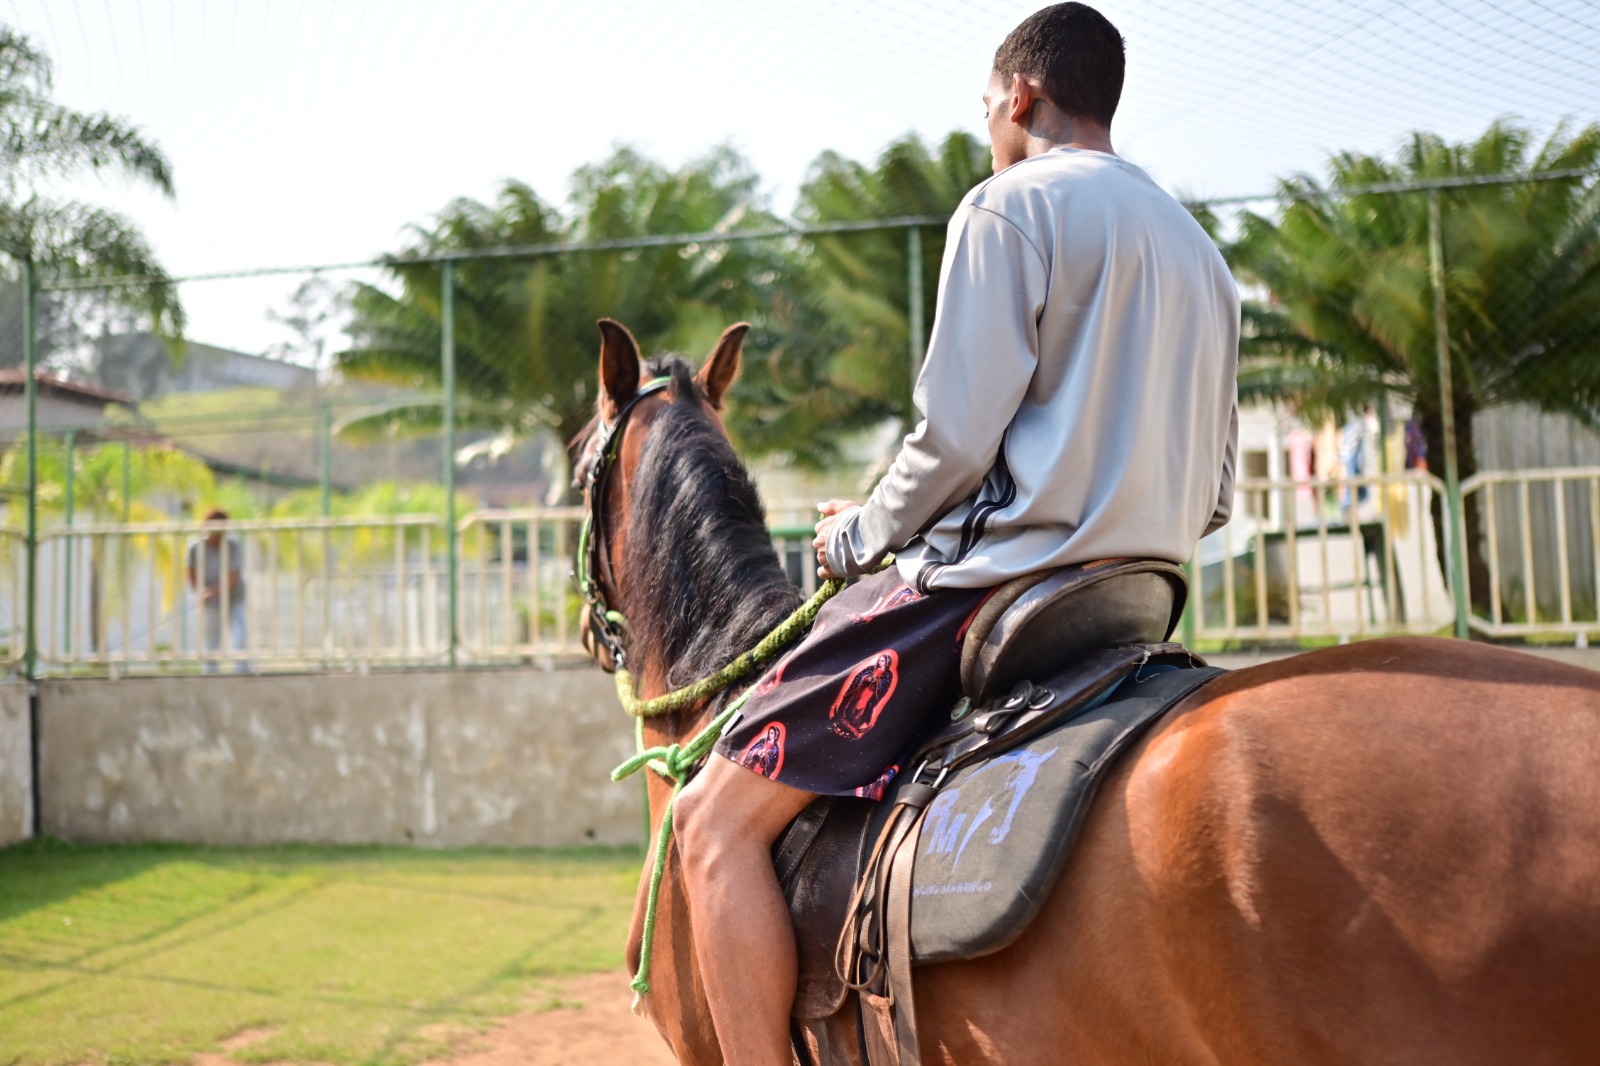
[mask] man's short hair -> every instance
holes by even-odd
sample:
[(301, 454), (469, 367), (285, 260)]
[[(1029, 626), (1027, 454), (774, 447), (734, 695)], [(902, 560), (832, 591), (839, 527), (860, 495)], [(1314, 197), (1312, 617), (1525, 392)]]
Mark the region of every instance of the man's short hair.
[(221, 508), (212, 508), (205, 514), (204, 521), (208, 522), (217, 521), (226, 521), (229, 517), (227, 512)]
[(1014, 73), (1039, 83), (1050, 101), (1071, 117), (1088, 118), (1109, 129), (1120, 98), (1125, 70), (1124, 40), (1113, 25), (1096, 10), (1082, 3), (1070, 2), (1049, 6), (1028, 17), (1009, 34), (997, 51), (993, 69), (1008, 81)]

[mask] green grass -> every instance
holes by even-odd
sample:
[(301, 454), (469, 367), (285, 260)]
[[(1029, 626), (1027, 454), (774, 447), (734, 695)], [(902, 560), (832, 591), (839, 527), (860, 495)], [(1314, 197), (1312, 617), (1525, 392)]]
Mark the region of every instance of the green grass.
[(595, 850), (557, 852), (308, 847), (212, 848), (174, 845), (82, 846), (43, 841), (0, 850), (0, 1065), (184, 1063), (248, 1029), (267, 1034), (229, 1055), (249, 1063), (407, 1064), (448, 1051), (451, 1041), (529, 1003), (550, 1000), (549, 978), (619, 967), (640, 863), (635, 851)]

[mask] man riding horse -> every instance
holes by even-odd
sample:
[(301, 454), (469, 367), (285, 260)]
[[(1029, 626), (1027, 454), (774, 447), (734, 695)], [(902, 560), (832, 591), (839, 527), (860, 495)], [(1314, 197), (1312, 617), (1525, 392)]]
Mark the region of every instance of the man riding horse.
[(984, 95), (995, 175), (968, 192), (950, 220), (933, 331), (914, 399), (923, 417), (866, 504), (824, 503), (814, 542), (821, 577), (871, 574), (892, 551), (896, 565), (847, 589), (823, 608), (810, 635), (783, 662), (780, 681), (760, 686), (678, 801), (675, 830), (698, 936), (695, 948), (721, 1050), (730, 1064), (789, 1062), (796, 959), (789, 912), (774, 873), (770, 848), (782, 830), (818, 795), (879, 795), (932, 715), (947, 710), (956, 693), (959, 637), (991, 588), (1024, 574), (1118, 556), (1186, 561), (1199, 539), (1229, 518), (1237, 434), (1236, 381), (1239, 303), (1232, 279), (1213, 243), (1187, 211), (1111, 147), (1109, 129), (1124, 79), (1123, 40), (1106, 18), (1084, 4), (1065, 2), (1029, 16), (1000, 45)]

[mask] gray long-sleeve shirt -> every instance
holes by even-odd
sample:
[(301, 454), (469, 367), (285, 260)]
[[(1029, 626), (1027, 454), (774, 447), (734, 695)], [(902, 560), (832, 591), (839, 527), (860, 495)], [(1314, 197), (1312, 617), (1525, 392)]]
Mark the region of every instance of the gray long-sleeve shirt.
[(866, 504), (837, 521), (826, 546), (829, 567), (840, 573), (866, 573), (893, 551), (904, 579), (916, 589), (988, 587), (1033, 571), (1112, 557), (1187, 560), (1201, 536), (1226, 523), (1230, 513), (1237, 438), (1238, 293), (1219, 252), (1190, 214), (1134, 165), (1112, 154), (1061, 148), (1024, 160), (969, 191), (949, 223), (933, 332), (913, 399), (923, 416)]

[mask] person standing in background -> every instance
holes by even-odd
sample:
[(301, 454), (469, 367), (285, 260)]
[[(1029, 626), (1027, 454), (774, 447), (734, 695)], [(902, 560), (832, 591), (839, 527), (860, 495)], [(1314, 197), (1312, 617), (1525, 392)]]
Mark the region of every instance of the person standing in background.
[[(246, 641), (245, 610), (246, 590), (242, 572), (242, 552), (238, 540), (216, 528), (190, 543), (186, 555), (187, 584), (201, 603), (204, 628), (204, 647), (208, 657), (203, 666), (204, 674), (218, 673), (218, 662), (212, 655), (222, 649), (222, 630), (224, 613), (227, 617), (230, 651), (237, 656), (244, 650)], [(207, 524), (227, 522), (228, 514), (220, 508), (212, 508), (203, 519)], [(248, 662), (237, 658), (234, 672), (241, 674), (249, 672)], [(225, 590), (223, 576), (224, 572), (227, 576)]]

